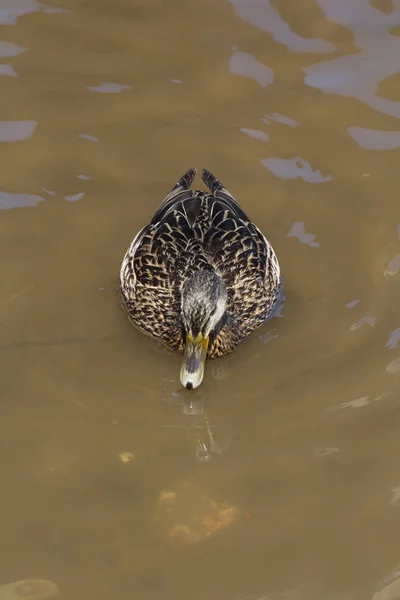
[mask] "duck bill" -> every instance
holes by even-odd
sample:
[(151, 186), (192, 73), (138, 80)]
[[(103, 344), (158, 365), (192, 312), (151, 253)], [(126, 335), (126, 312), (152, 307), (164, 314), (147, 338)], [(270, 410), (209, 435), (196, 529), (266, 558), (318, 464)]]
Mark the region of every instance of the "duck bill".
[(201, 333), (195, 339), (189, 334), (187, 334), (184, 356), (184, 361), (181, 370), (181, 382), (184, 387), (188, 389), (193, 389), (199, 386), (203, 380), (205, 360), (206, 360), (209, 338), (204, 338)]

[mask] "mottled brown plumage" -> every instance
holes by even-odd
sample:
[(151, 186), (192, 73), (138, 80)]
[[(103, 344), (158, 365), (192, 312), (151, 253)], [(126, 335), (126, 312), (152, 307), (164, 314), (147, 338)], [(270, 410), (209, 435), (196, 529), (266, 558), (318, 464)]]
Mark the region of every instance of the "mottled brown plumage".
[[(133, 324), (146, 334), (150, 335), (172, 349), (184, 352), (186, 333), (182, 310), (182, 296), (184, 288), (190, 299), (190, 287), (193, 281), (194, 297), (203, 287), (208, 294), (207, 286), (213, 287), (213, 277), (217, 281), (223, 280), (227, 295), (226, 308), (218, 323), (209, 334), (207, 358), (214, 358), (230, 352), (254, 330), (265, 323), (277, 301), (281, 287), (281, 279), (278, 261), (272, 248), (262, 233), (248, 218), (239, 205), (218, 179), (207, 170), (203, 170), (202, 177), (210, 192), (189, 189), (196, 174), (195, 169), (189, 169), (163, 201), (149, 224), (138, 233), (125, 255), (120, 272), (120, 289), (125, 307)], [(193, 329), (197, 327), (195, 309), (189, 315)], [(202, 326), (199, 314), (199, 331)]]

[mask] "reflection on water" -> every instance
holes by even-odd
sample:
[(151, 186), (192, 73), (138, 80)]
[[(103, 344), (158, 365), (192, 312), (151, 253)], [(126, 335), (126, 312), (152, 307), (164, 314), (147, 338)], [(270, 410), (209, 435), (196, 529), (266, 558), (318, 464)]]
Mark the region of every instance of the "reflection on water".
[(88, 90), (95, 92), (108, 93), (109, 93), (113, 94), (118, 93), (124, 90), (131, 89), (131, 86), (129, 86), (113, 83), (102, 82), (99, 86), (88, 86)]
[(0, 122), (0, 142), (13, 142), (23, 140), (31, 137), (38, 123), (34, 121), (18, 121), (14, 122), (8, 121)]
[(384, 579), (379, 583), (379, 591), (374, 594), (373, 600), (395, 600), (399, 597), (400, 589), (400, 570), (396, 569), (394, 572)]
[(306, 74), (305, 83), (310, 86), (319, 88), (326, 93), (330, 93), (352, 97), (362, 101), (375, 110), (397, 118), (400, 118), (400, 103), (379, 96), (378, 87), (387, 78), (400, 72), (400, 38), (390, 34), (390, 29), (398, 24), (400, 13), (400, 5), (393, 3), (393, 8), (390, 14), (385, 14), (364, 0), (317, 0), (327, 18), (333, 21), (351, 29), (354, 37), (355, 53), (337, 58), (310, 66), (304, 69)]
[(398, 148), (400, 145), (400, 132), (393, 132), (375, 131), (359, 127), (349, 127), (348, 131), (351, 137), (363, 148), (371, 150), (392, 150)]
[(255, 79), (261, 87), (265, 87), (273, 83), (274, 77), (273, 71), (255, 59), (254, 55), (244, 52), (234, 51), (231, 57), (229, 65), (230, 71), (231, 73), (245, 77), (249, 77)]
[(0, 57), (4, 58), (18, 56), (18, 55), (27, 51), (27, 48), (17, 46), (16, 44), (9, 42), (4, 41), (0, 41)]
[(285, 45), (291, 52), (322, 53), (329, 53), (334, 51), (335, 47), (330, 42), (320, 39), (306, 39), (296, 34), (284, 20), (278, 11), (270, 0), (228, 0), (233, 6), (237, 15), (255, 27), (259, 28), (271, 34), (275, 42)]
[[(181, 394), (176, 392), (172, 394), (173, 402), (181, 406), (181, 414), (184, 415), (184, 422), (177, 426), (184, 428), (187, 436), (191, 444), (195, 450), (195, 456), (197, 460), (207, 462), (211, 460), (214, 455), (219, 455), (228, 449), (231, 443), (231, 437), (227, 433), (221, 434), (220, 429), (217, 424), (210, 420), (204, 405), (204, 400), (187, 398), (183, 398)], [(223, 415), (219, 415), (219, 420), (223, 422)]]
[(305, 226), (303, 222), (295, 222), (289, 232), (287, 233), (287, 237), (294, 237), (298, 238), (301, 243), (306, 244), (313, 248), (319, 248), (320, 244), (315, 241), (315, 235), (311, 234), (305, 234)]
[(63, 13), (68, 12), (62, 8), (41, 3), (36, 0), (1, 0), (0, 7), (0, 25), (15, 25), (18, 18), (29, 13), (36, 12), (40, 12), (52, 14), (53, 13)]
[(268, 170), (278, 177), (288, 179), (296, 179), (299, 177), (310, 183), (322, 183), (332, 180), (330, 175), (323, 176), (319, 170), (313, 170), (308, 162), (300, 157), (294, 157), (290, 159), (287, 159), (271, 157), (263, 160), (261, 162)]
[(36, 206), (40, 202), (44, 200), (44, 198), (40, 196), (25, 194), (12, 194), (4, 192), (0, 192), (0, 209), (2, 210), (23, 207), (32, 206)]
[(0, 585), (0, 600), (20, 600), (24, 599), (37, 600), (43, 600), (57, 596), (59, 592), (57, 586), (51, 581), (39, 579), (35, 579), (33, 580), (24, 580), (11, 583), (4, 585)]
[[(351, 600), (394, 600), (398, 596), (400, 447), (398, 425), (400, 379), (399, 336), (400, 211), (397, 197), (400, 143), (400, 4), (389, 0), (236, 0), (193, 3), (127, 0), (70, 1), (0, 0), (1, 151), (0, 238), (3, 265), (0, 294), (2, 400), (0, 404), (2, 499), (0, 598), (37, 597), (33, 581), (38, 574), (60, 589), (60, 597), (81, 600), (137, 597), (143, 600)], [(207, 366), (210, 375), (199, 393), (186, 392), (173, 379), (181, 359), (131, 328), (118, 304), (115, 280), (126, 244), (151, 217), (171, 178), (193, 165), (216, 171), (276, 248), (285, 280), (285, 296), (275, 318), (232, 354)]]

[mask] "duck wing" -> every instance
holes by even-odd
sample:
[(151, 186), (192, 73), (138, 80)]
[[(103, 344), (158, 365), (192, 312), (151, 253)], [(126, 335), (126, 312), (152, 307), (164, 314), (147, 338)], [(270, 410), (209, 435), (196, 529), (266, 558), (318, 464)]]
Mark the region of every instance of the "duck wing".
[(196, 168), (190, 168), (178, 181), (174, 186), (171, 191), (163, 200), (159, 206), (152, 219), (150, 224), (154, 224), (162, 220), (167, 213), (178, 203), (191, 198), (193, 195), (193, 191), (189, 189), (196, 175)]
[(212, 194), (207, 199), (206, 215), (203, 215), (203, 224), (199, 218), (198, 223), (203, 232), (203, 245), (206, 251), (211, 254), (217, 269), (232, 287), (242, 286), (243, 284), (250, 285), (250, 280), (256, 285), (264, 283), (266, 290), (275, 286), (280, 279), (280, 273), (278, 261), (272, 247), (262, 232), (250, 220), (239, 204), (218, 178), (205, 168), (202, 172), (202, 178)]
[(208, 169), (202, 169), (202, 180), (209, 189), (214, 197), (218, 199), (230, 210), (242, 221), (249, 221), (247, 216), (239, 204), (232, 195), (225, 187), (220, 180), (213, 175)]
[(179, 265), (190, 264), (196, 258), (201, 262), (202, 256), (198, 257), (199, 249), (195, 232), (192, 226), (200, 213), (202, 193), (194, 190), (189, 189), (196, 175), (196, 170), (192, 167), (182, 176), (161, 203), (150, 222), (135, 237), (126, 254), (122, 265), (120, 278), (130, 290), (131, 295), (137, 283), (157, 289), (171, 287), (171, 277)]

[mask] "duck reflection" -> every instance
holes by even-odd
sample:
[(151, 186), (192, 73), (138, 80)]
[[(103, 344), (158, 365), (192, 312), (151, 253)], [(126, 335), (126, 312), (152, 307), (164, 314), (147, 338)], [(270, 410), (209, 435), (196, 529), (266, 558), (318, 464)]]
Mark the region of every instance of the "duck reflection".
[[(196, 395), (192, 390), (189, 394), (184, 393), (173, 392), (168, 401), (178, 405), (183, 419), (183, 424), (179, 426), (185, 429), (187, 437), (195, 452), (195, 458), (201, 462), (210, 462), (216, 455), (220, 455), (228, 449), (231, 443), (232, 436), (229, 432), (223, 431), (226, 427), (226, 423), (221, 425), (222, 415), (215, 410), (212, 410), (212, 415), (210, 415), (211, 410), (206, 408), (208, 394), (205, 394), (203, 390)], [(216, 401), (215, 396), (213, 399), (213, 404), (215, 407)]]
[(373, 596), (372, 600), (397, 600), (400, 596), (400, 569), (398, 566), (394, 572), (387, 577), (378, 584), (379, 589)]
[(220, 455), (229, 448), (231, 441), (230, 437), (221, 436), (218, 427), (213, 423), (209, 419), (203, 402), (189, 399), (184, 399), (182, 407), (182, 413), (187, 417), (186, 430), (189, 440), (195, 448), (196, 454), (196, 459), (203, 462), (209, 462), (216, 454)]

